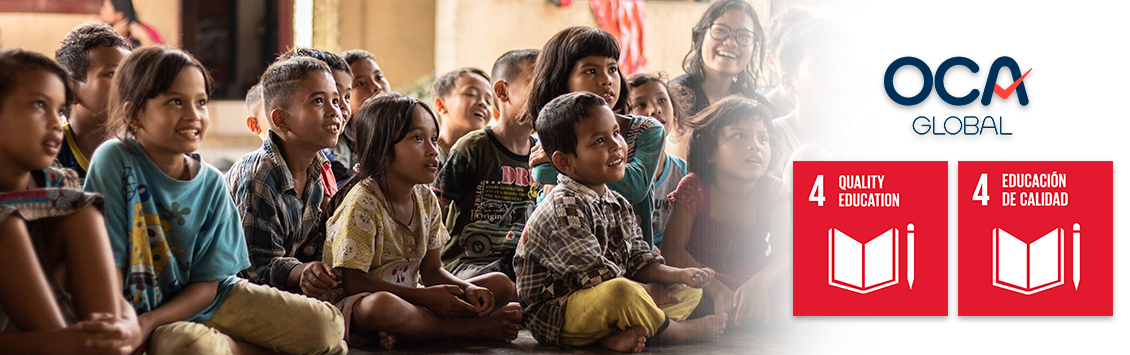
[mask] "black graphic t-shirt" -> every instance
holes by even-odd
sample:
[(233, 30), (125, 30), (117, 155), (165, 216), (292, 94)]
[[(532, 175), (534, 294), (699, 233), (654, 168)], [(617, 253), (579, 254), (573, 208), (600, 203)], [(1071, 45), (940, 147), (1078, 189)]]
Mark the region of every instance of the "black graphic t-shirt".
[[(452, 236), (440, 252), (444, 267), (452, 271), (462, 262), (492, 262), (514, 251), (527, 219), (535, 204), (530, 192), (531, 177), (528, 165), (528, 155), (519, 155), (510, 151), (499, 142), (489, 127), (469, 133), (456, 142), (432, 185), (437, 194), (453, 202), (454, 207), (450, 210), (445, 224)], [(531, 137), (531, 147), (536, 141)]]

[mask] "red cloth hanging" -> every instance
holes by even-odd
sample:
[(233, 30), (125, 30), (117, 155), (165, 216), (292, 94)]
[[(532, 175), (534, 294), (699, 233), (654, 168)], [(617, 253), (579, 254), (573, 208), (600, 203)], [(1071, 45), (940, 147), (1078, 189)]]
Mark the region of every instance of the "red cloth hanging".
[(589, 0), (596, 21), (599, 27), (608, 32), (618, 39), (621, 47), (621, 55), (619, 59), (620, 67), (625, 76), (642, 71), (647, 61), (645, 54), (644, 35), (644, 0)]

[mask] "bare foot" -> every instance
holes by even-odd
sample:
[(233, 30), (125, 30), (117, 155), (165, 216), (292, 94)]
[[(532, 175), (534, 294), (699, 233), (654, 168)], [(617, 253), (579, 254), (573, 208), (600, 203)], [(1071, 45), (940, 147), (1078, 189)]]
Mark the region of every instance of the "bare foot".
[(380, 339), (380, 344), (382, 349), (387, 350), (392, 350), (395, 344), (396, 340), (395, 335), (388, 333), (384, 331), (380, 331), (378, 332)]
[(632, 353), (638, 353), (642, 351), (645, 346), (649, 329), (645, 326), (638, 326), (628, 329), (622, 330), (600, 340), (600, 345), (608, 349), (619, 352)]
[(480, 324), (478, 324), (475, 338), (480, 339), (497, 339), (503, 342), (509, 342), (517, 338), (522, 318), (520, 306), (516, 303), (509, 303), (493, 313), (485, 317), (479, 318)]
[(666, 329), (657, 336), (661, 340), (676, 344), (681, 343), (708, 340), (718, 337), (725, 330), (728, 319), (727, 313), (720, 315), (712, 315), (697, 319), (677, 322), (672, 320)]

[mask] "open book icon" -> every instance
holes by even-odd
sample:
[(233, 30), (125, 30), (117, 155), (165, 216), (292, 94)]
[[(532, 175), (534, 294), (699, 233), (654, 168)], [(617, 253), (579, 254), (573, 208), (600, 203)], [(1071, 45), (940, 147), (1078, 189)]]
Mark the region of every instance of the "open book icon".
[(1027, 244), (1000, 228), (993, 228), (993, 285), (1016, 292), (1029, 295), (1064, 284), (1063, 229), (1057, 228), (1036, 240)]
[(837, 229), (833, 228), (828, 230), (829, 246), (829, 285), (864, 294), (872, 292), (899, 283), (899, 246), (898, 229), (890, 229), (864, 244), (850, 237)]

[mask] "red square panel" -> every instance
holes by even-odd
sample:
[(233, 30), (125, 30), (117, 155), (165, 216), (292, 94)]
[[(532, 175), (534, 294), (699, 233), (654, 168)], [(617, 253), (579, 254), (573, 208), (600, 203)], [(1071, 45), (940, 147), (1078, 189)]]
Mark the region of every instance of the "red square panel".
[(1113, 316), (1113, 162), (959, 162), (958, 171), (958, 303), (960, 316)]
[(793, 167), (794, 316), (946, 316), (948, 291), (947, 162), (799, 162)]

